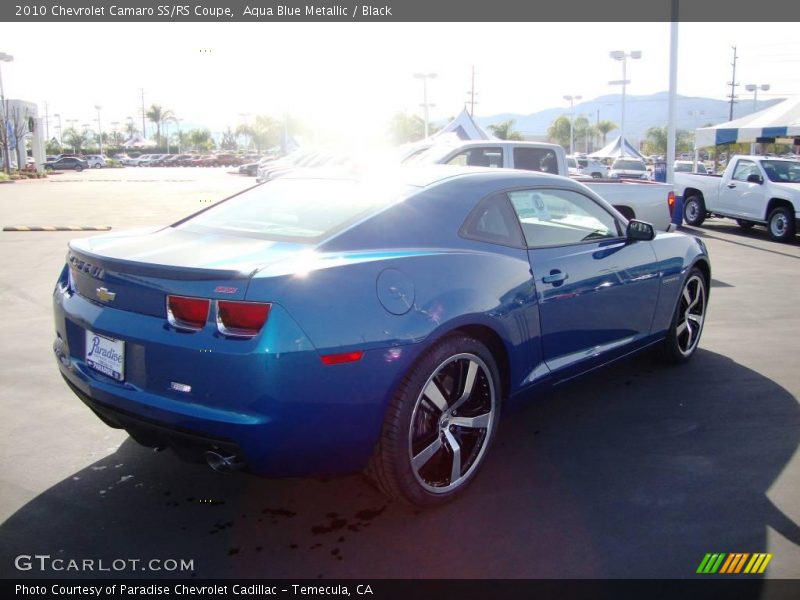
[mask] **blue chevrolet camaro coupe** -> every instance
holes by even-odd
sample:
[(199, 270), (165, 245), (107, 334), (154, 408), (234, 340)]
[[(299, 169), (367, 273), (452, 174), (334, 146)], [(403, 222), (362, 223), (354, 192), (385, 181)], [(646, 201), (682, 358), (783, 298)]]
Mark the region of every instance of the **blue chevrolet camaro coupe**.
[(364, 471), (385, 493), (419, 506), (434, 506), (455, 497), (475, 477), (496, 434), (502, 401), (572, 377), (654, 344), (672, 361), (687, 361), (697, 348), (706, 312), (710, 280), (710, 260), (701, 240), (678, 233), (655, 233), (648, 223), (629, 221), (584, 185), (566, 178), (530, 172), (436, 167), (370, 177), (295, 174), (249, 189), (167, 227), (155, 230), (125, 232), (72, 242), (54, 292), (55, 354), (66, 384), (109, 426), (126, 429), (135, 440), (150, 447), (171, 447), (184, 458), (204, 460), (218, 470), (246, 469), (269, 477)]

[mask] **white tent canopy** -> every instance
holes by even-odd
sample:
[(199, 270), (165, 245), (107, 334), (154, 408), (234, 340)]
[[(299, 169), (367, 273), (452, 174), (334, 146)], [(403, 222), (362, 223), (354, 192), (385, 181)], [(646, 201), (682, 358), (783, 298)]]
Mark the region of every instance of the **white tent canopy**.
[(618, 136), (603, 148), (593, 153), (589, 154), (589, 157), (594, 158), (617, 158), (624, 155), (644, 160), (643, 155), (632, 145), (626, 139), (624, 142), (624, 153), (621, 137)]
[(464, 108), (459, 115), (444, 127), (430, 137), (434, 139), (442, 137), (453, 137), (447, 134), (454, 134), (459, 140), (492, 140), (497, 138), (480, 127)]
[(764, 139), (776, 140), (782, 138), (792, 138), (800, 136), (800, 97), (787, 99), (764, 110), (712, 127), (699, 128), (695, 130), (695, 148), (700, 148), (731, 143), (754, 143)]

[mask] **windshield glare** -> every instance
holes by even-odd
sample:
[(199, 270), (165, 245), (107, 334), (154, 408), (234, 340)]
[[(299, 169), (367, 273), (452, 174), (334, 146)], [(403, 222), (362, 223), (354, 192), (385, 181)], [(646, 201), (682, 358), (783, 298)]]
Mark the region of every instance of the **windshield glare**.
[(179, 228), (204, 231), (212, 230), (224, 233), (269, 239), (305, 242), (319, 241), (340, 231), (384, 207), (409, 195), (418, 189), (411, 186), (393, 186), (372, 182), (331, 179), (278, 179), (250, 189), (188, 219), (177, 224)]

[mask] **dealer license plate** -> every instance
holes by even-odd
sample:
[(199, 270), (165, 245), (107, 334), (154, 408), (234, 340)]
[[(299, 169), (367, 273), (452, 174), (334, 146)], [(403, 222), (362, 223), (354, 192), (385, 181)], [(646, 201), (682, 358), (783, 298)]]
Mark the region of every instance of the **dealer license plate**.
[(124, 364), (125, 342), (111, 338), (86, 330), (85, 335), (86, 342), (85, 347), (85, 363), (90, 367), (118, 381), (124, 381)]

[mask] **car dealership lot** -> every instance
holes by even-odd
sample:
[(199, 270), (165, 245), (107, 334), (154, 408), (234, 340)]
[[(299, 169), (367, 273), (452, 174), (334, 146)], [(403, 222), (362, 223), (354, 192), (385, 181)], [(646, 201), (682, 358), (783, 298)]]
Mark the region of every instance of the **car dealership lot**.
[[(796, 576), (800, 569), (800, 459), (795, 457), (800, 437), (797, 298), (800, 243), (771, 243), (763, 229), (745, 233), (726, 221), (710, 220), (700, 231), (710, 250), (713, 278), (708, 319), (699, 352), (686, 367), (664, 367), (647, 354), (555, 390), (524, 405), (510, 406), (486, 466), (465, 497), (441, 509), (423, 513), (386, 500), (361, 478), (267, 480), (239, 474), (226, 476), (138, 446), (123, 433), (106, 427), (66, 388), (53, 359), (51, 292), (73, 233), (1, 232), (0, 297), (4, 302), (0, 351), (0, 490), (1, 575), (8, 576), (77, 576), (79, 572), (17, 572), (13, 558), (21, 554), (48, 554), (69, 559), (193, 559), (196, 577), (691, 577), (706, 552), (771, 552), (775, 555), (766, 573), (770, 577)], [(0, 186), (1, 226), (109, 225), (115, 229), (165, 224), (254, 183), (220, 169), (149, 169), (91, 170)], [(131, 576), (176, 576), (176, 572), (123, 572)]]

